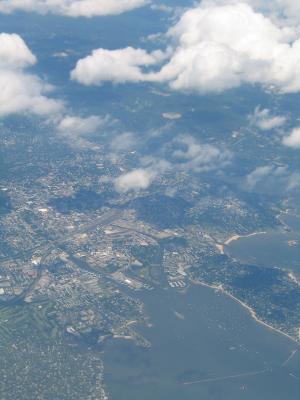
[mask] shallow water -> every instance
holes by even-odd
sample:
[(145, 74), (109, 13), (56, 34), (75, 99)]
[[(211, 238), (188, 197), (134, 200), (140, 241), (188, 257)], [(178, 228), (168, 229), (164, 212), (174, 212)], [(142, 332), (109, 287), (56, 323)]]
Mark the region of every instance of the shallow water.
[[(154, 325), (150, 328), (140, 328), (153, 345), (151, 349), (137, 348), (133, 343), (119, 340), (108, 343), (105, 351), (106, 371), (106, 380), (112, 400), (162, 400), (173, 399), (238, 400), (242, 399), (253, 400), (300, 399), (300, 351), (295, 354), (290, 361), (283, 365), (291, 353), (299, 348), (297, 344), (255, 322), (241, 306), (224, 294), (217, 293), (212, 289), (200, 286), (193, 286), (184, 295), (172, 290), (158, 290), (141, 295), (146, 305), (146, 309)], [(193, 381), (201, 381), (194, 384), (185, 384)]]
[(252, 263), (259, 265), (274, 267), (278, 267), (290, 270), (300, 274), (300, 234), (296, 232), (286, 232), (276, 231), (240, 239), (231, 243), (225, 250), (233, 257), (245, 263)]

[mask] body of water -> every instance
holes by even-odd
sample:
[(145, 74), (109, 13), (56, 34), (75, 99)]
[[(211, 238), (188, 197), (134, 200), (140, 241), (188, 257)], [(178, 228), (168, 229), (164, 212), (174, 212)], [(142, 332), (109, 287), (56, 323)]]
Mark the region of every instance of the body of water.
[(256, 323), (242, 307), (230, 298), (207, 287), (193, 286), (184, 295), (172, 290), (158, 290), (141, 295), (153, 326), (149, 328), (139, 328), (153, 345), (149, 350), (136, 347), (131, 341), (112, 341), (108, 343), (105, 352), (106, 380), (112, 400), (177, 400), (182, 399), (193, 400), (197, 399), (210, 400), (278, 400), (286, 399), (298, 400), (300, 395), (300, 355), (299, 346), (286, 338)]
[(300, 275), (300, 233), (293, 231), (289, 232), (275, 231), (249, 237), (241, 238), (238, 240), (232, 242), (225, 250), (233, 257), (245, 263), (273, 267), (278, 267), (294, 271), (296, 274)]

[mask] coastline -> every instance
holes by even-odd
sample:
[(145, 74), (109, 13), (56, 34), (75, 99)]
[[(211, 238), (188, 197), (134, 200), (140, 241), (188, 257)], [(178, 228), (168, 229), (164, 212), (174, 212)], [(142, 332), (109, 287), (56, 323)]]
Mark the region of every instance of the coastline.
[(292, 336), (280, 330), (258, 318), (256, 312), (248, 305), (224, 289), (222, 285), (211, 285), (201, 281), (197, 280), (191, 280), (191, 281), (194, 285), (198, 285), (210, 288), (211, 289), (215, 290), (229, 297), (249, 312), (250, 316), (259, 324), (275, 332), (284, 336), (295, 343), (299, 346), (300, 346), (300, 327), (299, 330), (299, 336), (298, 340)]
[[(288, 276), (292, 281), (298, 285), (300, 285), (300, 280), (295, 274), (293, 271), (289, 270), (288, 272)], [(300, 334), (299, 335), (300, 337)]]
[(235, 234), (230, 237), (222, 243), (216, 243), (215, 245), (218, 250), (219, 250), (220, 254), (224, 255), (225, 253), (225, 247), (232, 243), (233, 242), (243, 238), (246, 238), (254, 236), (266, 234), (268, 232), (264, 231), (260, 231), (262, 232), (257, 232), (251, 233), (247, 235), (239, 235)]

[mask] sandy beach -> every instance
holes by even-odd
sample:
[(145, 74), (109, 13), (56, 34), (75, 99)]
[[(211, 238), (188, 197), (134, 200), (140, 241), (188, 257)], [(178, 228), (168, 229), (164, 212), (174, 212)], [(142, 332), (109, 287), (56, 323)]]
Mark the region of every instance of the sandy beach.
[(261, 231), (263, 232), (256, 232), (246, 235), (236, 235), (238, 234), (233, 235), (227, 239), (227, 240), (222, 243), (216, 243), (215, 245), (218, 250), (219, 250), (220, 254), (225, 254), (225, 246), (227, 246), (231, 244), (233, 242), (238, 240), (242, 238), (246, 238), (258, 235), (262, 235), (268, 233), (265, 231)]

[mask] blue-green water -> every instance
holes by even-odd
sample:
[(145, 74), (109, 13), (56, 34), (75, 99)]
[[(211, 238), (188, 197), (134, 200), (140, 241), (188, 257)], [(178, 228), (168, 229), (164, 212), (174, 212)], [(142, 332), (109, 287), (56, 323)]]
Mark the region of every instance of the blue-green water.
[[(143, 333), (152, 343), (151, 349), (137, 348), (133, 343), (124, 341), (113, 341), (108, 344), (105, 352), (106, 364), (106, 380), (112, 400), (148, 400), (152, 399), (161, 400), (176, 399), (231, 400), (265, 400), (300, 399), (300, 352), (284, 365), (292, 351), (297, 350), (298, 346), (283, 336), (272, 331), (255, 322), (239, 304), (226, 296), (206, 287), (196, 286), (189, 289), (185, 295), (171, 290), (152, 292), (143, 296), (147, 311), (154, 325), (150, 328), (142, 328)], [(203, 381), (195, 384), (185, 384), (197, 380)], [(174, 311), (181, 314), (181, 318), (175, 315)], [(225, 378), (241, 374), (241, 377)]]

